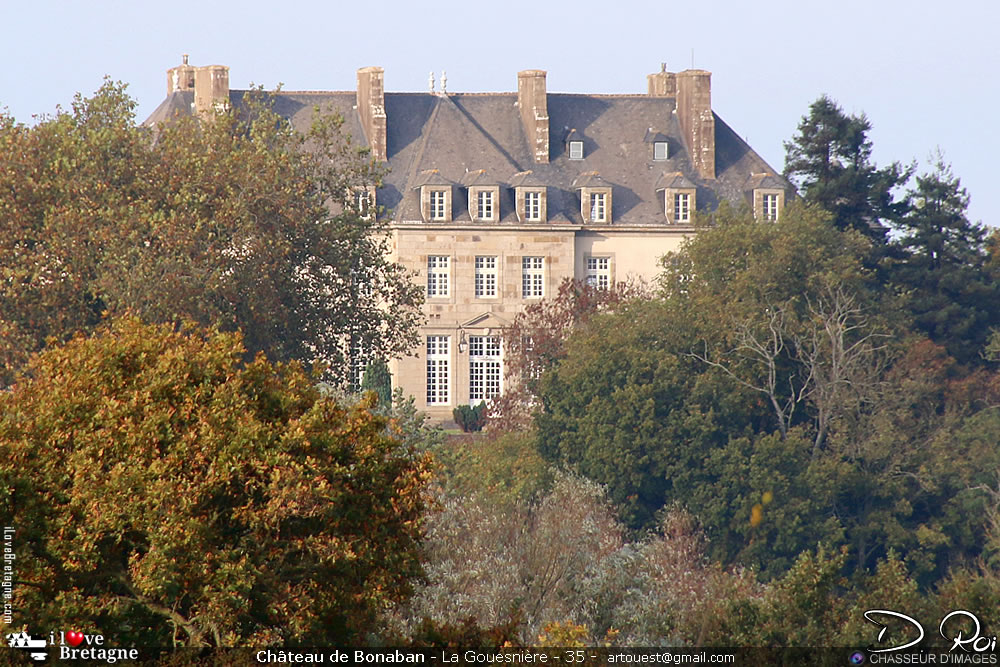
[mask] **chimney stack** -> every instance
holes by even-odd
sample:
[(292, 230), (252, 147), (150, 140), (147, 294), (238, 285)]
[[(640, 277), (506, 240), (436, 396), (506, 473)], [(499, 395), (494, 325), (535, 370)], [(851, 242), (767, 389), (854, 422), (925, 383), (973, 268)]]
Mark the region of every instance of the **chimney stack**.
[(652, 97), (675, 97), (677, 90), (675, 74), (666, 70), (666, 63), (662, 63), (660, 72), (647, 75), (648, 87), (648, 95)]
[(195, 112), (202, 117), (220, 109), (229, 108), (229, 68), (221, 65), (202, 66), (194, 69)]
[(686, 70), (676, 75), (676, 109), (692, 165), (703, 179), (715, 180), (715, 131), (714, 116), (711, 106), (711, 73), (704, 70)]
[(374, 66), (359, 69), (357, 73), (357, 107), (363, 128), (370, 147), (372, 157), (378, 161), (387, 161), (387, 118), (385, 110), (383, 68)]
[(188, 64), (188, 54), (183, 54), (183, 64), (167, 70), (167, 95), (180, 91), (194, 90), (195, 86), (195, 68)]
[(539, 163), (549, 163), (549, 117), (547, 111), (546, 72), (542, 70), (526, 70), (518, 73), (518, 103), (525, 132), (534, 155), (534, 162)]

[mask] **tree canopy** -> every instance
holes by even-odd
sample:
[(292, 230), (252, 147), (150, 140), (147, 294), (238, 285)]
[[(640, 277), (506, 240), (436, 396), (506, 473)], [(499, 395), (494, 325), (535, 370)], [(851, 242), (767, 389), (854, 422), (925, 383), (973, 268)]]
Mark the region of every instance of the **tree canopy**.
[(105, 314), (137, 313), (150, 322), (175, 322), (185, 318), (242, 332), (251, 357), (260, 350), (273, 360), (324, 361), (330, 378), (343, 383), (349, 375), (347, 359), (352, 347), (386, 359), (408, 350), (414, 340), (421, 294), (399, 266), (388, 261), (380, 222), (357, 208), (358, 190), (376, 185), (380, 175), (373, 161), (341, 132), (341, 118), (315, 110), (312, 130), (302, 135), (270, 109), (265, 92), (249, 93), (238, 107), (206, 118), (176, 117), (153, 128), (136, 126), (133, 103), (122, 85), (107, 81), (92, 98), (77, 96), (71, 108), (28, 127), (0, 114), (0, 314), (0, 382), (9, 382), (14, 371), (50, 337), (66, 341), (76, 330), (91, 331)]
[(173, 330), (168, 326), (147, 326), (129, 318), (41, 353), (11, 390), (0, 393), (0, 514), (17, 529), (17, 619), (33, 628), (73, 628), (101, 631), (125, 645), (170, 646), (348, 645), (364, 639), (380, 609), (403, 598), (420, 569), (417, 549), (424, 506), (422, 490), (428, 478), (428, 459), (387, 436), (387, 421), (372, 414), (370, 405), (344, 406), (320, 395), (313, 379), (296, 364), (274, 366), (261, 356), (247, 365), (238, 335)]
[(886, 242), (887, 224), (898, 219), (905, 210), (905, 202), (897, 201), (893, 190), (908, 181), (911, 171), (897, 163), (878, 169), (871, 160), (872, 144), (868, 137), (871, 124), (864, 115), (847, 115), (830, 97), (822, 96), (811, 105), (807, 116), (803, 117), (792, 140), (785, 143), (786, 159), (784, 174), (795, 183), (806, 201), (818, 205), (832, 214), (834, 225), (841, 230), (856, 229), (880, 244)]
[(893, 283), (908, 294), (915, 326), (933, 340), (946, 347), (950, 354), (963, 363), (982, 364), (984, 350), (991, 331), (1000, 325), (1000, 274), (989, 262), (988, 233), (985, 227), (968, 219), (969, 195), (939, 152), (931, 172), (917, 176), (915, 185), (907, 192), (908, 210), (896, 225), (899, 235), (893, 241), (897, 262), (891, 273)]
[(608, 486), (608, 493), (632, 527), (650, 526), (660, 508), (679, 502), (703, 522), (716, 560), (757, 566), (769, 576), (785, 572), (800, 553), (822, 541), (832, 545), (851, 544), (849, 567), (869, 568), (895, 548), (924, 582), (942, 574), (953, 556), (978, 553), (982, 545), (984, 493), (972, 490), (988, 482), (1000, 456), (985, 434), (1000, 426), (993, 416), (987, 375), (965, 375), (939, 346), (911, 333), (902, 300), (891, 290), (884, 290), (866, 263), (871, 242), (861, 232), (837, 230), (817, 208), (790, 206), (778, 223), (761, 224), (744, 215), (724, 212), (714, 227), (689, 240), (681, 252), (665, 260), (661, 300), (627, 302), (614, 313), (596, 314), (567, 339), (564, 356), (538, 380), (537, 444), (543, 456)]

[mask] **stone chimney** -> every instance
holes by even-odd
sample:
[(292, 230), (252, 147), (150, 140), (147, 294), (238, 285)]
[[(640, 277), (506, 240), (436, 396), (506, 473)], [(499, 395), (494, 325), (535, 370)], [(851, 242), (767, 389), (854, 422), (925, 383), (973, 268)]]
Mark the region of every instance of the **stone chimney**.
[(549, 163), (549, 117), (547, 111), (546, 72), (542, 70), (525, 70), (518, 73), (518, 103), (525, 132), (534, 155), (534, 162), (539, 163)]
[(714, 117), (711, 106), (711, 73), (704, 70), (686, 70), (676, 74), (676, 107), (681, 127), (692, 165), (703, 179), (715, 180), (715, 130)]
[(660, 72), (647, 75), (648, 87), (648, 95), (652, 97), (675, 97), (677, 93), (677, 88), (676, 75), (666, 70), (666, 63), (662, 63)]
[(183, 64), (179, 66), (171, 68), (167, 70), (167, 96), (178, 91), (195, 90), (195, 67), (188, 65), (188, 55), (183, 53)]
[(357, 70), (357, 107), (363, 129), (369, 144), (372, 157), (378, 161), (387, 161), (387, 118), (385, 110), (383, 68), (373, 66)]
[(228, 108), (229, 102), (229, 68), (221, 65), (206, 66), (194, 68), (194, 74), (195, 110), (198, 115), (203, 116), (210, 114), (216, 110)]

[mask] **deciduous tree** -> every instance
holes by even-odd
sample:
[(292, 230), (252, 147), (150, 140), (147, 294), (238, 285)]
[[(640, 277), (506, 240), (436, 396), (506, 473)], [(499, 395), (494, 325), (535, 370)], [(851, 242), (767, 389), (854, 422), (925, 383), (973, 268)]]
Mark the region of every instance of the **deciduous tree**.
[(399, 266), (388, 261), (385, 235), (376, 218), (357, 210), (357, 190), (377, 184), (380, 172), (365, 151), (355, 146), (340, 132), (341, 118), (316, 110), (313, 128), (303, 136), (270, 109), (264, 92), (249, 93), (236, 108), (206, 118), (178, 117), (151, 129), (135, 125), (134, 104), (121, 85), (107, 82), (92, 98), (77, 97), (71, 108), (28, 127), (4, 115), (0, 121), (0, 273), (0, 361), (7, 363), (0, 381), (9, 381), (14, 369), (51, 337), (66, 341), (76, 330), (90, 331), (105, 313), (137, 312), (148, 322), (174, 322), (185, 318), (242, 332), (251, 357), (261, 350), (273, 360), (324, 361), (331, 379), (343, 383), (349, 375), (348, 354), (352, 347), (386, 359), (403, 352), (414, 343), (420, 293)]
[(386, 436), (386, 421), (372, 414), (370, 405), (344, 406), (320, 395), (313, 379), (296, 364), (274, 366), (261, 356), (244, 366), (245, 351), (237, 335), (140, 325), (136, 319), (123, 319), (89, 338), (81, 336), (41, 353), (10, 391), (0, 392), (0, 514), (17, 529), (16, 621), (32, 628), (74, 628), (97, 631), (125, 645), (170, 646), (342, 645), (362, 641), (380, 609), (405, 597), (419, 568), (418, 553), (428, 460)]

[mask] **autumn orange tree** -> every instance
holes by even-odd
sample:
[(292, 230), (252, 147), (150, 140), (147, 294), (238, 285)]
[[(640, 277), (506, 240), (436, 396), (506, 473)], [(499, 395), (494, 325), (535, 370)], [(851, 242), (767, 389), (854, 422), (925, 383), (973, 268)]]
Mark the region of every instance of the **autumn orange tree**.
[(386, 435), (386, 420), (372, 414), (370, 405), (343, 406), (320, 394), (299, 364), (273, 365), (261, 356), (246, 365), (239, 335), (143, 324), (126, 317), (88, 338), (82, 335), (38, 355), (11, 390), (0, 393), (0, 516), (17, 530), (16, 626), (99, 631), (115, 643), (143, 645), (232, 646), (351, 644), (362, 641), (381, 608), (405, 597), (420, 567), (417, 550), (423, 512), (422, 489), (428, 478), (428, 459)]
[(242, 333), (251, 357), (261, 350), (272, 360), (325, 361), (329, 380), (345, 381), (351, 345), (386, 359), (407, 351), (415, 341), (421, 295), (400, 266), (389, 261), (380, 220), (358, 209), (358, 191), (378, 185), (381, 171), (367, 153), (341, 132), (342, 118), (316, 109), (312, 128), (303, 135), (271, 109), (267, 93), (252, 90), (233, 108), (205, 118), (179, 116), (152, 128), (136, 125), (133, 102), (121, 84), (106, 82), (92, 98), (77, 97), (71, 108), (28, 126), (0, 112), (0, 289), (0, 386), (10, 382), (17, 369), (51, 337), (65, 341), (77, 331), (92, 331), (105, 313), (133, 312), (154, 323), (188, 319)]

